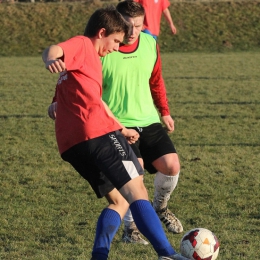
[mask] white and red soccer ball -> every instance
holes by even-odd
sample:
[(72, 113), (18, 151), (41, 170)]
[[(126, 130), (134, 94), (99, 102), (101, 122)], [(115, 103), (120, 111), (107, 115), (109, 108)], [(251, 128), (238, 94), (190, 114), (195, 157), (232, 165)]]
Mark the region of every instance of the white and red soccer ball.
[(181, 241), (180, 250), (182, 255), (192, 260), (213, 260), (217, 259), (219, 251), (219, 247), (220, 245), (218, 240), (214, 233), (207, 229), (203, 228), (196, 228), (187, 232), (183, 237)]

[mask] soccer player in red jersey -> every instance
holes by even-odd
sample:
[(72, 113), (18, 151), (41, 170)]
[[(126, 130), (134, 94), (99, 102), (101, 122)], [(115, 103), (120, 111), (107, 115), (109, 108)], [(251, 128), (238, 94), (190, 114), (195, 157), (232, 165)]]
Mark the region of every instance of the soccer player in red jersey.
[(160, 31), (161, 14), (162, 16), (162, 13), (167, 22), (171, 30), (172, 34), (176, 34), (177, 30), (172, 20), (171, 14), (169, 10), (170, 3), (169, 0), (135, 0), (133, 1), (138, 2), (143, 5), (145, 11), (144, 28), (145, 26), (144, 32), (151, 34), (156, 40), (159, 35)]

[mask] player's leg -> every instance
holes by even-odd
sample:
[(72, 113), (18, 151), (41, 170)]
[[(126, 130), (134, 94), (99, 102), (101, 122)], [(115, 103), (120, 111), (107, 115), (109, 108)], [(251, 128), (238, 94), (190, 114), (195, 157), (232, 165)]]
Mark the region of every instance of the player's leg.
[(95, 164), (93, 160), (90, 156), (88, 152), (90, 149), (90, 142), (86, 141), (75, 146), (62, 154), (62, 158), (70, 163), (80, 174), (83, 178), (87, 180), (96, 194), (98, 198), (106, 197), (106, 198), (109, 203), (108, 207), (103, 210), (100, 215), (97, 222), (95, 239), (93, 248), (92, 253), (92, 259), (105, 260), (108, 258), (111, 243), (121, 223), (121, 220), (129, 207), (129, 204), (114, 186), (106, 177)]
[(129, 207), (128, 203), (119, 192), (117, 189), (113, 189), (112, 191), (105, 195), (106, 198), (109, 203), (108, 207), (103, 210), (100, 215), (97, 222), (96, 232), (92, 254), (92, 259), (105, 260), (107, 259), (112, 241), (121, 224), (121, 220)]
[(130, 208), (129, 208), (123, 219), (124, 223), (124, 228), (122, 237), (122, 241), (126, 243), (135, 243), (144, 245), (148, 245), (149, 243), (149, 242), (145, 240), (142, 236), (135, 223)]
[(161, 220), (166, 226), (168, 230), (174, 233), (179, 233), (183, 232), (183, 228), (181, 223), (179, 219), (168, 209), (168, 202), (170, 197), (177, 185), (179, 177), (179, 168), (180, 170), (178, 156), (176, 153), (171, 153), (162, 156), (154, 161), (152, 164), (157, 170), (154, 181), (154, 188), (155, 186), (153, 205), (158, 215)]
[(130, 205), (130, 209), (133, 215), (136, 224), (138, 228), (141, 232), (150, 242), (159, 256), (159, 260), (168, 260), (172, 259), (179, 260), (188, 260), (188, 259), (176, 253), (175, 251), (169, 242), (166, 236), (158, 216), (155, 211), (148, 199), (147, 191), (144, 185), (142, 180), (142, 176), (137, 177), (128, 182), (119, 190), (122, 195), (126, 198)]
[(167, 203), (170, 198), (171, 193), (173, 192), (177, 185), (179, 177), (180, 167), (179, 161), (177, 153), (170, 153), (162, 156), (152, 162), (152, 164), (157, 171), (156, 174), (154, 182), (155, 188), (154, 199), (153, 203), (154, 207), (156, 210), (160, 210), (166, 207), (167, 207)]
[[(90, 168), (89, 162), (93, 163), (100, 168), (98, 173), (102, 172), (112, 185), (107, 187), (103, 186), (103, 190), (108, 190), (108, 193), (112, 191), (111, 187), (116, 187), (131, 205), (130, 207), (138, 227), (150, 241), (158, 255), (162, 256), (177, 257), (177, 255), (167, 239), (158, 217), (148, 200), (147, 192), (144, 186), (142, 176), (143, 172), (142, 168), (137, 159), (133, 154), (132, 150), (121, 133), (116, 132), (96, 139), (91, 142), (88, 141), (83, 143), (84, 153), (79, 148), (74, 154), (75, 159), (81, 161), (81, 166), (75, 169), (82, 174), (82, 170), (87, 175), (94, 176)], [(102, 234), (102, 232), (110, 237), (106, 240), (99, 244), (95, 242), (95, 246), (96, 250), (94, 255), (92, 255), (92, 259), (101, 260), (106, 260), (108, 257), (108, 252), (110, 248), (110, 244), (104, 243), (111, 241), (120, 224), (120, 214), (112, 209), (106, 208), (101, 214), (98, 221), (97, 232)], [(108, 183), (107, 179), (100, 179), (99, 186), (95, 187), (90, 177), (89, 182), (99, 198), (101, 196), (99, 187)], [(91, 149), (91, 156), (85, 157)], [(84, 147), (87, 143), (89, 147)]]
[(143, 182), (143, 170), (127, 141), (119, 132), (111, 133), (102, 140), (102, 150), (97, 149), (97, 153), (94, 158), (98, 158), (96, 162), (100, 169), (104, 174), (119, 191), (128, 202), (136, 224), (138, 228), (150, 242), (159, 256), (168, 256), (175, 255), (176, 253), (167, 238), (157, 214), (148, 199), (148, 194)]
[(154, 185), (155, 187), (153, 205), (158, 215), (161, 220), (166, 226), (168, 230), (174, 233), (181, 233), (183, 229), (182, 225), (178, 218), (168, 209), (168, 202), (172, 193), (176, 187), (178, 182), (180, 169), (180, 164), (179, 159), (174, 146), (171, 140), (166, 132), (163, 128), (161, 124), (154, 124), (142, 129), (143, 136), (144, 142), (140, 144), (140, 148), (144, 161), (144, 165), (149, 173), (155, 173)]
[(120, 216), (121, 220), (125, 215), (126, 213), (129, 208), (129, 204), (128, 203), (125, 199), (120, 193), (117, 189), (113, 189), (112, 191), (105, 195), (105, 197), (107, 200), (109, 204), (107, 207), (108, 208), (112, 210), (117, 211)]
[[(136, 226), (130, 209), (128, 209), (123, 219), (124, 224), (124, 228), (122, 237), (122, 241), (126, 243), (135, 243), (139, 244), (148, 245), (149, 243), (144, 239)], [(142, 167), (143, 167), (143, 161), (141, 157), (141, 155), (137, 146), (138, 146), (138, 142), (131, 146), (135, 154), (138, 158), (138, 160)]]

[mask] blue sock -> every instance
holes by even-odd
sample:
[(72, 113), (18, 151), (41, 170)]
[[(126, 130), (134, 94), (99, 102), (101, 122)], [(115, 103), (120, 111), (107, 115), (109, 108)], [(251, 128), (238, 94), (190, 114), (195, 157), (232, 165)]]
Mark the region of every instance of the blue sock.
[(115, 211), (108, 208), (107, 208), (102, 211), (102, 212), (99, 217), (97, 224), (95, 240), (93, 249), (92, 253), (92, 257), (96, 260), (107, 260), (111, 244), (112, 241), (121, 223), (121, 218), (119, 214)]
[(159, 256), (168, 256), (172, 255), (176, 253), (171, 245), (168, 240), (166, 236), (159, 218), (152, 206), (150, 202), (145, 200), (138, 200), (129, 205), (136, 225), (139, 230), (150, 242)]

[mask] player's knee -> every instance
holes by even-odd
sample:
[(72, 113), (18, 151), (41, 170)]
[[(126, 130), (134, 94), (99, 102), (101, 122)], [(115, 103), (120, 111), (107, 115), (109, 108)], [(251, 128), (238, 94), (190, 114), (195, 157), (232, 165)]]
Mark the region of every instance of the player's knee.
[(113, 200), (108, 200), (109, 203), (114, 205), (117, 206), (118, 206), (123, 209), (124, 208), (126, 208), (126, 210), (129, 206), (128, 202), (126, 201), (124, 197), (120, 196), (116, 197), (118, 198), (113, 198)]
[(166, 174), (170, 176), (175, 176), (179, 174), (180, 170), (180, 165), (179, 161), (176, 161), (172, 162), (173, 163), (167, 165), (167, 169), (164, 174)]
[(178, 160), (176, 163), (175, 161), (172, 172), (173, 174), (172, 175), (174, 176), (178, 174), (179, 174), (180, 170), (180, 164)]
[(121, 219), (123, 218), (127, 211), (129, 207), (129, 205), (127, 201), (120, 195), (118, 196), (113, 196), (112, 198), (108, 196), (106, 197), (109, 203), (108, 208), (109, 208), (115, 211), (120, 215)]
[(172, 176), (177, 176), (175, 175), (179, 174), (180, 170), (180, 162), (177, 154), (175, 154), (174, 159), (172, 162), (171, 173)]
[(128, 209), (129, 205), (129, 203), (125, 200), (126, 199), (121, 196), (116, 202), (116, 204), (123, 208)]
[(128, 208), (129, 206), (128, 202), (125, 199), (118, 191), (119, 190), (114, 189), (114, 190), (106, 195), (106, 198), (109, 204), (118, 207), (118, 206), (122, 208), (122, 209), (124, 208)]
[(148, 200), (148, 193), (146, 188), (144, 185), (142, 176), (140, 176), (138, 177), (133, 179), (123, 186), (120, 190), (120, 191), (125, 198), (129, 203), (130, 204), (135, 201), (141, 199)]

